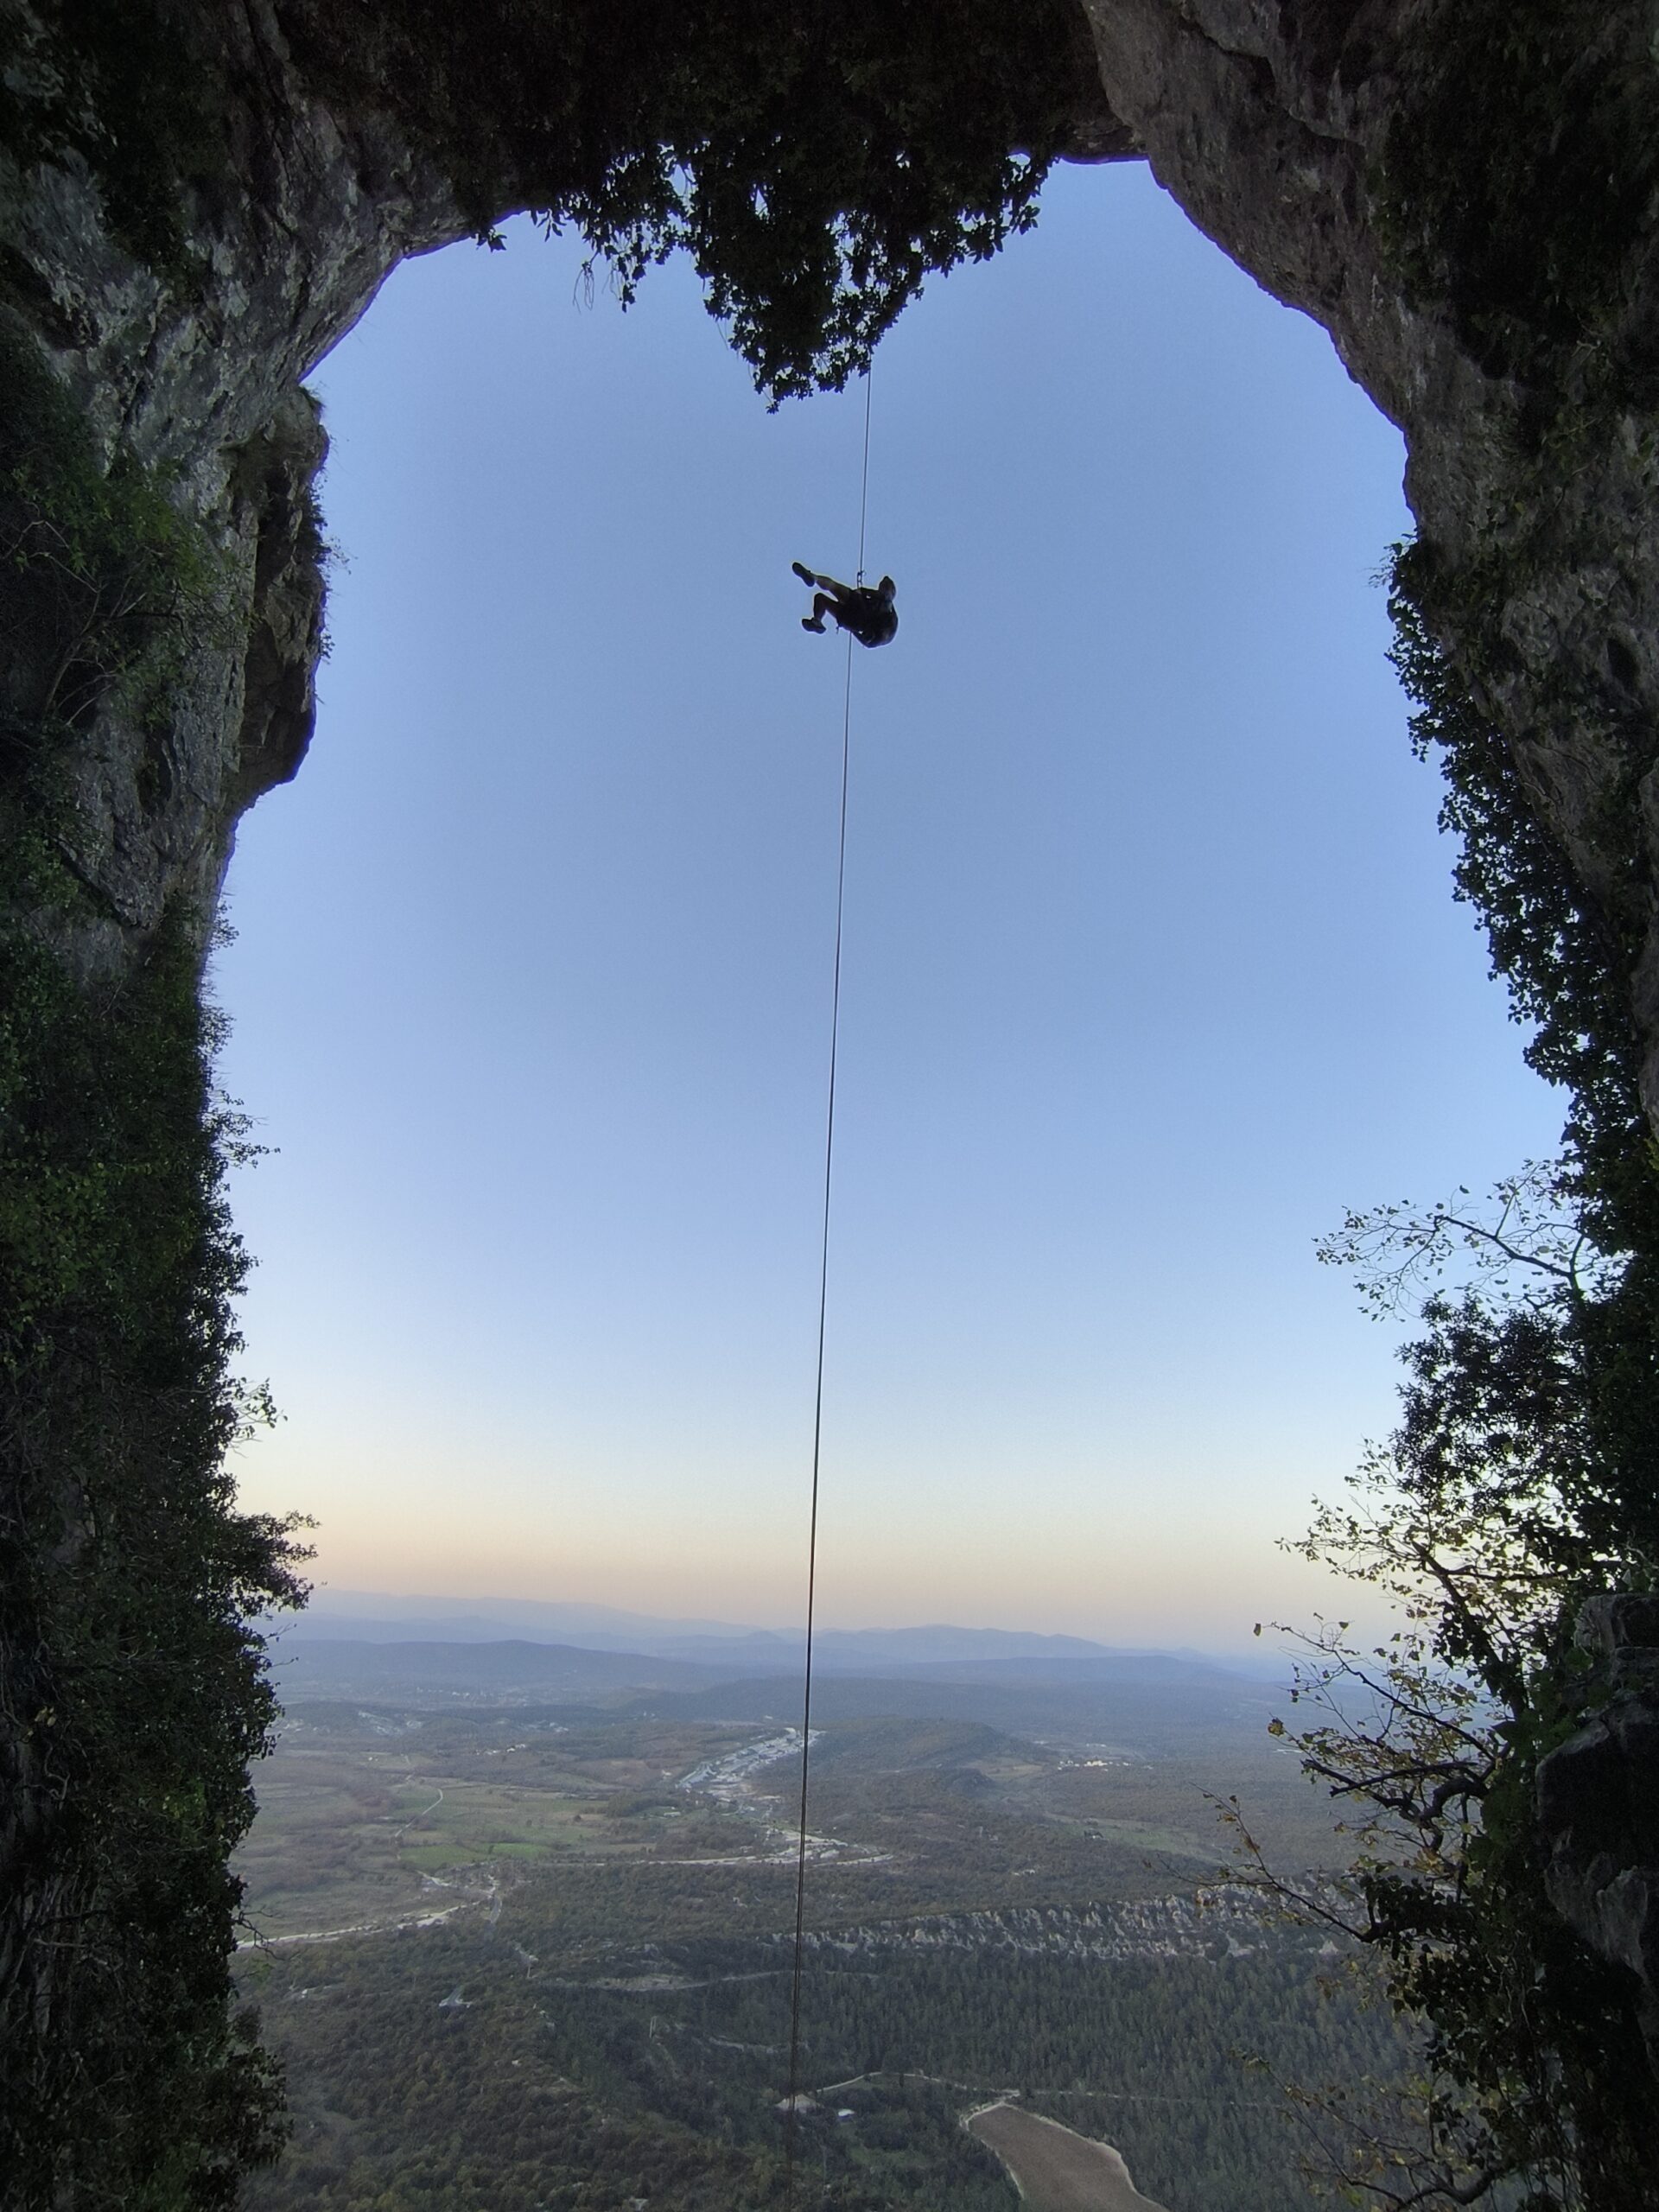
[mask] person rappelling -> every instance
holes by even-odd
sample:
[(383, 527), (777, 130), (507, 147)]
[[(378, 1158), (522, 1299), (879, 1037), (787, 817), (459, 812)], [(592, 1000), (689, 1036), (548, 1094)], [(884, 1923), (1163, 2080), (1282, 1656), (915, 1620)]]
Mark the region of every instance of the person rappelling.
[(898, 619), (894, 605), (897, 587), (891, 576), (884, 576), (877, 586), (847, 585), (829, 575), (815, 573), (798, 562), (791, 563), (792, 572), (815, 592), (810, 615), (802, 619), (803, 629), (821, 633), (824, 631), (824, 614), (831, 615), (839, 627), (869, 648), (889, 643), (897, 632)]

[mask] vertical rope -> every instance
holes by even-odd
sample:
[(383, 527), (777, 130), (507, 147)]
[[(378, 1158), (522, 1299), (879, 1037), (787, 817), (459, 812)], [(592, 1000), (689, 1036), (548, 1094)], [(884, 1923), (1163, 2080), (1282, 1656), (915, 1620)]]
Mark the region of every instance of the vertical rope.
[(864, 581), (864, 573), (870, 438), (871, 402), (871, 372), (868, 368), (865, 373), (866, 397), (861, 492), (861, 514), (858, 561), (855, 581), (861, 587)]
[[(811, 1469), (795, 1914), (785, 2136), (785, 2208), (794, 2212), (800, 2088), (800, 2024), (808, 1833), (808, 1796), (811, 1732), (812, 1665), (816, 1594), (816, 1556), (819, 1502), (827, 1300), (842, 943), (850, 744), (850, 711), (854, 639), (849, 632), (846, 646), (831, 1015), (823, 1190), (819, 1296)], [(862, 583), (867, 520), (870, 421), (870, 378), (867, 370), (857, 582)]]

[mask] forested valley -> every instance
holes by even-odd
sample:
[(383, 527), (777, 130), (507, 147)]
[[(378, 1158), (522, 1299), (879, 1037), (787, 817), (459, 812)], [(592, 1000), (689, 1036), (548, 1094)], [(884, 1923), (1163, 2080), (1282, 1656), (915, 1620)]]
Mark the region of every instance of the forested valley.
[[(465, 1705), (433, 1708), (296, 1702), (245, 1859), (256, 1934), (238, 1957), (240, 1983), (288, 2070), (296, 2131), (282, 2162), (247, 2185), (254, 2211), (405, 2212), (405, 2207), (759, 2209), (782, 2202), (794, 1878), (785, 1823), (799, 1745), (789, 1728), (683, 1717), (671, 1697), (598, 1707)], [(815, 2202), (845, 2208), (1012, 2206), (1012, 2183), (962, 2119), (1004, 2094), (1120, 2148), (1141, 2190), (1175, 2212), (1277, 2212), (1316, 2201), (1302, 2170), (1327, 2130), (1317, 2106), (1402, 2075), (1414, 2047), (1352, 1950), (1223, 1874), (1229, 1840), (1213, 1798), (1230, 1777), (1259, 1832), (1317, 1888), (1338, 1852), (1325, 1809), (1262, 1724), (1268, 1693), (1224, 1675), (1165, 1707), (1163, 1753), (1101, 1737), (1020, 1738), (985, 1723), (883, 1716), (880, 1683), (841, 1688), (865, 1713), (830, 1722), (817, 1740), (802, 2014), (799, 2152)], [(1052, 1711), (1076, 1729), (1076, 1693), (1053, 1693)]]

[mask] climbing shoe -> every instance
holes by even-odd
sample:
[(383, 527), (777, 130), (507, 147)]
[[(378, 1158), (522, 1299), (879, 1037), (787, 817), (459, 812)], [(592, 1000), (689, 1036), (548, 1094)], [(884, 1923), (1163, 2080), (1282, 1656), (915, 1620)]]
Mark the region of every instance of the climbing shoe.
[(816, 574), (798, 562), (792, 562), (791, 566), (792, 571), (799, 580), (810, 586), (817, 582)]
[(802, 618), (801, 626), (805, 630), (823, 634), (824, 629), (824, 624), (821, 619)]

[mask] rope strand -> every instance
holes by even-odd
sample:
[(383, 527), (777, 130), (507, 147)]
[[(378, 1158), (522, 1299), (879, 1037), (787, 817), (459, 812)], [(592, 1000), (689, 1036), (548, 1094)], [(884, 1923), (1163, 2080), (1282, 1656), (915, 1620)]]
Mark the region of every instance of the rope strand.
[(865, 373), (866, 397), (861, 493), (861, 514), (858, 563), (855, 581), (861, 588), (864, 581), (864, 574), (870, 442), (871, 397), (871, 372), (868, 368)]
[[(828, 1281), (842, 944), (850, 745), (850, 715), (854, 639), (848, 634), (844, 687), (831, 1015), (823, 1190), (819, 1296), (811, 1469), (794, 1937), (791, 1999), (790, 2050), (785, 2133), (785, 2208), (794, 2212), (800, 2088), (800, 2026), (808, 1831), (808, 1795), (811, 1733), (812, 1665), (816, 1594), (816, 1555), (819, 1501)], [(870, 380), (867, 370), (857, 582), (862, 584), (867, 521), (870, 426)]]

